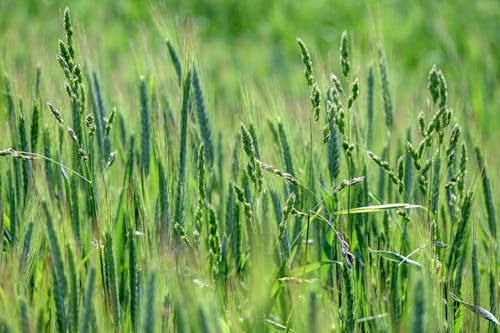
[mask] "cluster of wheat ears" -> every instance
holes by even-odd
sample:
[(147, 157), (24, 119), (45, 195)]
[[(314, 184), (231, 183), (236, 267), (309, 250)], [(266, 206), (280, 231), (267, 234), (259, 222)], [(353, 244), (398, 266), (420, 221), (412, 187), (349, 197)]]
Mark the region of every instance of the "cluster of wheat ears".
[[(405, 134), (399, 132), (385, 55), (379, 50), (377, 68), (369, 67), (365, 80), (353, 76), (347, 32), (342, 33), (339, 56), (340, 75), (316, 73), (312, 58), (303, 40), (297, 39), (311, 104), (300, 104), (308, 118), (309, 133), (298, 133), (296, 120), (284, 117), (277, 120), (260, 113), (258, 125), (244, 120), (238, 129), (229, 128), (208, 108), (203, 93), (203, 81), (193, 59), (183, 62), (171, 41), (166, 44), (176, 75), (178, 102), (160, 99), (159, 84), (140, 76), (138, 87), (139, 102), (128, 110), (110, 109), (97, 73), (82, 65), (74, 39), (69, 9), (64, 10), (65, 39), (59, 40), (57, 59), (65, 79), (59, 100), (45, 101), (41, 70), (37, 70), (29, 127), (22, 99), (18, 101), (6, 75), (4, 101), (10, 137), (4, 135), (0, 156), (0, 332), (172, 331), (176, 332), (357, 331), (423, 332), (428, 331), (496, 331), (499, 265), (496, 222), (490, 183), (480, 148), (474, 148), (474, 158), (453, 113), (444, 73), (434, 65), (428, 75), (428, 97), (424, 111), (412, 120)], [(375, 122), (376, 92), (380, 91), (385, 127)], [(134, 135), (127, 114), (138, 114), (140, 139)], [(474, 206), (479, 186), (482, 190), (485, 207)]]

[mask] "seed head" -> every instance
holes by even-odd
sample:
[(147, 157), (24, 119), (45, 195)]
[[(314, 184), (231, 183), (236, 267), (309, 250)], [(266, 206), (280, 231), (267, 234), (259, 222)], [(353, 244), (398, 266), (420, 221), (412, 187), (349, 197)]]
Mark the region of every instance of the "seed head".
[(438, 70), (435, 64), (433, 66), (429, 73), (428, 80), (429, 80), (428, 84), (428, 88), (430, 92), (432, 99), (432, 100), (435, 105), (439, 97), (439, 89), (438, 91), (439, 83), (439, 79)]
[(345, 30), (342, 34), (341, 40), (341, 44), (340, 48), (341, 58), (340, 60), (343, 73), (343, 74), (346, 78), (349, 73), (350, 69), (349, 55), (348, 44), (347, 32)]

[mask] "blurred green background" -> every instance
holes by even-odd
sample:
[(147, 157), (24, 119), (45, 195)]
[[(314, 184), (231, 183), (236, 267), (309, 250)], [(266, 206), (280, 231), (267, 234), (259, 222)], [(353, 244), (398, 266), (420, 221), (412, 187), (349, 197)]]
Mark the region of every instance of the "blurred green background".
[(433, 63), (441, 66), (448, 80), (452, 105), (458, 115), (476, 130), (482, 140), (500, 141), (499, 91), (500, 66), (497, 59), (500, 55), (500, 0), (466, 1), (435, 1), (431, 0), (409, 1), (325, 1), (321, 0), (297, 1), (266, 1), (182, 0), (160, 1), (86, 1), (26, 0), (20, 1), (0, 0), (0, 63), (7, 74), (32, 79), (35, 65), (41, 65), (46, 79), (59, 74), (55, 57), (58, 39), (61, 35), (60, 17), (65, 6), (70, 6), (75, 22), (80, 51), (90, 67), (98, 69), (107, 86), (125, 91), (122, 82), (134, 82), (139, 74), (162, 71), (171, 75), (164, 39), (171, 38), (182, 51), (192, 48), (208, 83), (208, 92), (221, 98), (211, 101), (222, 108), (233, 107), (241, 98), (241, 90), (249, 87), (265, 94), (276, 87), (286, 99), (295, 99), (305, 95), (300, 58), (295, 39), (298, 35), (309, 45), (317, 64), (332, 70), (337, 69), (338, 45), (341, 32), (347, 29), (351, 38), (356, 74), (362, 81), (366, 76), (366, 64), (376, 61), (376, 49), (382, 46), (388, 59), (396, 111), (402, 127), (414, 120), (420, 110), (413, 107), (424, 105), (426, 76)]
[[(379, 48), (386, 54), (396, 115), (394, 145), (404, 143), (408, 124), (417, 122), (419, 111), (427, 112), (427, 74), (434, 63), (442, 68), (448, 83), (449, 105), (460, 122), (469, 147), (480, 145), (487, 163), (496, 205), (499, 201), (500, 161), (496, 156), (500, 133), (500, 0), (399, 1), (393, 0), (327, 1), (319, 0), (297, 1), (225, 1), (221, 0), (119, 1), (0, 0), (0, 75), (7, 75), (11, 79), (15, 98), (24, 101), (32, 101), (36, 67), (41, 66), (43, 102), (52, 102), (67, 115), (69, 109), (63, 86), (64, 76), (56, 60), (59, 38), (63, 37), (62, 14), (65, 6), (70, 7), (79, 59), (85, 64), (86, 74), (96, 70), (99, 76), (107, 109), (115, 105), (129, 133), (140, 132), (139, 76), (144, 75), (152, 91), (160, 92), (173, 107), (175, 117), (179, 116), (180, 92), (165, 43), (166, 38), (172, 40), (183, 61), (195, 60), (199, 71), (214, 132), (220, 140), (222, 149), (228, 157), (241, 121), (256, 124), (258, 134), (269, 131), (266, 121), (275, 116), (286, 117), (284, 125), (289, 131), (299, 169), (305, 167), (307, 122), (310, 104), (303, 66), (296, 38), (301, 37), (309, 47), (320, 86), (324, 87), (330, 72), (339, 73), (339, 44), (342, 31), (348, 31), (352, 63), (352, 75), (358, 77), (361, 83), (360, 98), (354, 106), (361, 116), (360, 123), (365, 129), (366, 84), (369, 67), (373, 65), (376, 78), (375, 121), (375, 139), (373, 151), (378, 153), (386, 141), (377, 64)], [(0, 134), (5, 134), (0, 149), (9, 148), (8, 132), (7, 112), (0, 112)], [(173, 170), (175, 143), (170, 147), (166, 139), (166, 170)], [(479, 193), (480, 182), (479, 172), (471, 168), (470, 175), (472, 190)], [(123, 173), (126, 140), (122, 140), (122, 145), (115, 144)], [(117, 173), (112, 178), (114, 191), (122, 185)], [(262, 146), (267, 145), (266, 154), (273, 154), (272, 145), (262, 140)], [(188, 164), (194, 166), (194, 150), (191, 146)], [(214, 205), (222, 208), (222, 194), (214, 199)], [(482, 209), (480, 194), (476, 196), (478, 209)], [(191, 200), (186, 210), (194, 209), (195, 200)], [(482, 217), (478, 225), (484, 225), (484, 215), (475, 214)], [(274, 164), (279, 158), (265, 158)], [(0, 82), (0, 92), (4, 90), (4, 82)], [(193, 190), (197, 184), (191, 183), (189, 190)], [(152, 213), (152, 200), (148, 208)], [(379, 172), (376, 167), (370, 173)]]

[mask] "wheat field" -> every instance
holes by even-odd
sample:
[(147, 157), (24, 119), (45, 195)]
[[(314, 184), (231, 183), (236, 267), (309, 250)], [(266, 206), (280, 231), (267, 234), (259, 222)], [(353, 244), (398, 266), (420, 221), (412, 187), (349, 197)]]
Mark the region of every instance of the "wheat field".
[[(494, 1), (405, 4), (394, 1), (326, 4), (315, 0), (307, 4), (206, 2), (194, 1), (103, 3), (100, 13), (84, 2), (0, 3), (0, 74), (0, 186), (0, 332), (498, 332), (500, 258), (497, 230), (499, 167), (495, 144), (500, 137), (498, 51), (500, 5)], [(397, 15), (409, 9), (415, 16), (405, 24)]]

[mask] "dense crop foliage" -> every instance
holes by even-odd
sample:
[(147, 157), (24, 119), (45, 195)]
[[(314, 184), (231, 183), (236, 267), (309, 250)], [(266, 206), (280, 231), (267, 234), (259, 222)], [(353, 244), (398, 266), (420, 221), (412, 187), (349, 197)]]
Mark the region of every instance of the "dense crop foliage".
[[(272, 332), (283, 331), (316, 332), (497, 331), (500, 265), (497, 229), (496, 186), (498, 163), (489, 166), (490, 147), (476, 140), (475, 129), (457, 109), (455, 82), (447, 74), (446, 66), (417, 58), (421, 89), (406, 111), (397, 103), (400, 91), (414, 87), (399, 87), (407, 70), (394, 76), (391, 59), (377, 42), (370, 46), (374, 51), (359, 54), (348, 30), (331, 36), (329, 61), (316, 56), (314, 38), (292, 36), (288, 42), (294, 49), (277, 60), (276, 70), (296, 70), (282, 92), (277, 87), (223, 87), (235, 82), (224, 73), (215, 73), (197, 50), (192, 36), (162, 41), (163, 55), (156, 69), (130, 78), (134, 71), (116, 73), (108, 69), (99, 72), (84, 55), (87, 44), (79, 39), (69, 9), (65, 8), (53, 57), (59, 71), (45, 79), (43, 65), (35, 71), (33, 85), (23, 79), (15, 63), (4, 60), (0, 114), (3, 124), (0, 145), (0, 332), (89, 332), (127, 331), (161, 332)], [(242, 20), (225, 34), (230, 41), (255, 22)], [(234, 20), (247, 7), (235, 5), (227, 19)], [(134, 55), (119, 53), (120, 62)], [(193, 5), (193, 15), (201, 15), (198, 6)], [(137, 7), (138, 21), (145, 14)]]

